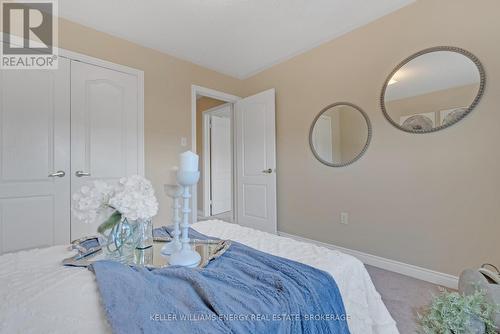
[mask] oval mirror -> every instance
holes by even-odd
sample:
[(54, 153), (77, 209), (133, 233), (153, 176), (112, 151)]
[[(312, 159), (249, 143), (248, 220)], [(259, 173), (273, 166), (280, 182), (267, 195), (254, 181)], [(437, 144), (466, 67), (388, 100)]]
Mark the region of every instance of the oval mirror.
[(383, 88), (381, 96), (381, 106), (384, 114), (391, 124), (403, 131), (414, 133), (427, 133), (437, 131), (452, 125), (458, 122), (474, 109), (483, 94), (485, 82), (485, 73), (480, 61), (468, 51), (453, 47), (436, 47), (424, 50), (404, 60), (388, 77)]
[(341, 102), (333, 104), (326, 107), (316, 116), (311, 127), (309, 137), (309, 141), (312, 152), (319, 161), (329, 166), (336, 167), (342, 167), (351, 164), (360, 158), (366, 150), (369, 144), (371, 137), (371, 125), (366, 113), (356, 106), (350, 103)]

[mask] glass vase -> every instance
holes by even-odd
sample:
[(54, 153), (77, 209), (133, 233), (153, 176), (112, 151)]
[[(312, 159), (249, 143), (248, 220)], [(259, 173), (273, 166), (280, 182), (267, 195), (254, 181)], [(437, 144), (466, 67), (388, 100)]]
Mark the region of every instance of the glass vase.
[(126, 219), (122, 219), (110, 229), (104, 232), (105, 242), (104, 250), (107, 257), (122, 262), (128, 261), (132, 256), (137, 243), (137, 236), (136, 232), (137, 226), (134, 222), (130, 222)]
[(121, 262), (127, 262), (134, 257), (134, 252), (136, 249), (143, 250), (153, 246), (152, 222), (150, 219), (146, 220), (135, 220), (133, 221), (123, 218), (115, 225), (110, 229), (104, 232), (105, 245), (104, 250), (106, 253), (106, 257)]
[(136, 227), (135, 226), (136, 249), (145, 249), (149, 248), (153, 246), (153, 228), (151, 218), (146, 220), (139, 220), (135, 221)]

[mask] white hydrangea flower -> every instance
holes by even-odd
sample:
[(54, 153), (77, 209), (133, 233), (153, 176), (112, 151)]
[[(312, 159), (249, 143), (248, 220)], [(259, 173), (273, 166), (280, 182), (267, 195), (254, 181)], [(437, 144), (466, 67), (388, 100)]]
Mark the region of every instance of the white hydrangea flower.
[(112, 212), (116, 210), (121, 213), (123, 217), (132, 221), (140, 219), (145, 220), (150, 219), (158, 213), (158, 202), (154, 194), (154, 190), (150, 182), (146, 178), (136, 175), (120, 179), (119, 183), (113, 186), (103, 181), (94, 181), (91, 186), (83, 186), (80, 190), (72, 196), (73, 200), (72, 211), (75, 216), (84, 223), (92, 223), (96, 221), (103, 221), (109, 217)]
[(98, 217), (100, 213), (108, 207), (108, 202), (114, 191), (113, 187), (102, 181), (94, 181), (92, 186), (82, 186), (79, 192), (72, 195), (73, 202), (72, 209), (73, 214), (80, 220), (85, 223), (93, 223)]
[(138, 175), (122, 178), (119, 182), (114, 194), (108, 204), (118, 211), (126, 218), (132, 221), (137, 220), (146, 220), (150, 219), (156, 215), (158, 211), (158, 202), (155, 196), (153, 187), (149, 181), (141, 176)]

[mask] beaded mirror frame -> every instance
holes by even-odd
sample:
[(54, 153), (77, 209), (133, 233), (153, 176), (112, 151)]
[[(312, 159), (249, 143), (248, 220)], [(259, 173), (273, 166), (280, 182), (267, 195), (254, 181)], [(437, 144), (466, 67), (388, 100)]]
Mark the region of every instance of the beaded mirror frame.
[[(450, 46), (436, 46), (438, 47), (427, 48), (412, 55), (400, 62), (392, 72), (388, 76), (384, 83), (380, 97), (380, 106), (385, 117), (391, 125), (400, 130), (411, 133), (422, 134), (436, 132), (452, 126), (459, 122), (472, 112), (479, 102), (484, 93), (486, 82), (486, 74), (483, 66), (479, 59), (472, 53), (462, 48)], [(387, 111), (385, 104), (385, 96), (387, 88), (391, 79), (400, 69), (411, 61), (423, 55), (435, 52), (439, 52), (441, 51), (445, 51), (458, 53), (470, 59), (476, 66), (479, 72), (480, 78), (480, 82), (478, 92), (476, 96), (471, 104), (464, 113), (452, 121), (444, 125), (440, 125), (427, 130), (417, 130), (406, 128), (402, 126), (391, 118)]]
[[(328, 166), (333, 167), (344, 167), (350, 165), (360, 159), (364, 155), (368, 148), (371, 141), (372, 135), (372, 126), (370, 120), (368, 116), (361, 108), (354, 104), (347, 102), (338, 102), (329, 105), (322, 109), (314, 119), (310, 128), (309, 135), (309, 145), (312, 152), (316, 159), (322, 163)], [(321, 115), (330, 109), (339, 106), (348, 106), (353, 108), (357, 110), (363, 117), (366, 122), (367, 128), (367, 138), (366, 142), (364, 146), (358, 155), (352, 159), (348, 161), (340, 163), (335, 163), (327, 161), (321, 158), (314, 148), (313, 141), (313, 131), (317, 121)]]

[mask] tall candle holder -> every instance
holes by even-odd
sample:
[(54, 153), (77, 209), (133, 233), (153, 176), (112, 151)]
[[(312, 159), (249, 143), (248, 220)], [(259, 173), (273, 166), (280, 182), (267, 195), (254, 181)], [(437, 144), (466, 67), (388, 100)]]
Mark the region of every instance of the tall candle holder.
[(180, 221), (179, 210), (181, 207), (179, 200), (183, 192), (183, 188), (177, 184), (166, 184), (165, 189), (166, 195), (172, 198), (173, 206), (173, 213), (172, 220), (174, 225), (174, 229), (172, 233), (172, 240), (164, 245), (161, 250), (161, 253), (165, 255), (170, 255), (181, 249), (180, 234)]
[(189, 215), (191, 211), (190, 206), (190, 200), (191, 196), (190, 191), (190, 187), (198, 182), (200, 175), (200, 171), (187, 171), (180, 169), (177, 174), (178, 183), (183, 187), (183, 207), (182, 211), (183, 217), (181, 225), (181, 249), (172, 254), (169, 261), (170, 265), (176, 265), (188, 267), (195, 267), (201, 262), (201, 255), (191, 248), (190, 243), (189, 234), (190, 220)]

